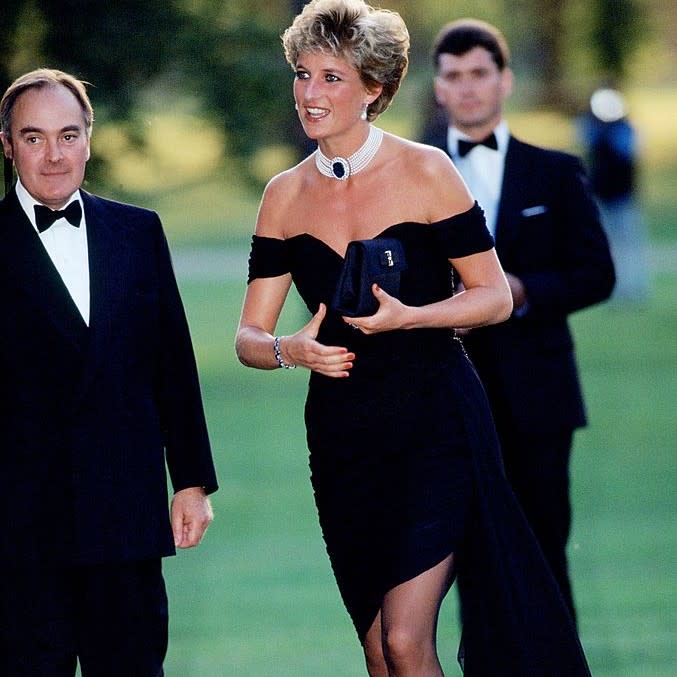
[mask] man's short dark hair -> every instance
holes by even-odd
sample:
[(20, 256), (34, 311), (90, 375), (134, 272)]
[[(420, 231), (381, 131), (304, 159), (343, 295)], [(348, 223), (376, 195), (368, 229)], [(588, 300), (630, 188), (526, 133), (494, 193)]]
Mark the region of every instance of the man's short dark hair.
[(465, 18), (448, 23), (440, 30), (433, 44), (433, 57), (435, 69), (439, 67), (439, 54), (451, 54), (455, 56), (462, 56), (476, 47), (482, 47), (490, 53), (499, 70), (503, 70), (509, 65), (510, 53), (507, 43), (503, 35), (497, 28), (486, 22), (475, 19)]

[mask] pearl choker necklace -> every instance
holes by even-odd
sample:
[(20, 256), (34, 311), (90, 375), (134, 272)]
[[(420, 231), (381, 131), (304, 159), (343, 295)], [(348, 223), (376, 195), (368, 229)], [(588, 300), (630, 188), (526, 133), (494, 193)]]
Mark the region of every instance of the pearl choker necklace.
[(342, 181), (346, 180), (352, 175), (356, 174), (364, 169), (374, 157), (379, 150), (383, 137), (383, 131), (379, 128), (370, 125), (369, 135), (363, 145), (347, 159), (339, 156), (330, 159), (322, 152), (318, 146), (315, 153), (315, 160), (318, 170), (325, 176)]

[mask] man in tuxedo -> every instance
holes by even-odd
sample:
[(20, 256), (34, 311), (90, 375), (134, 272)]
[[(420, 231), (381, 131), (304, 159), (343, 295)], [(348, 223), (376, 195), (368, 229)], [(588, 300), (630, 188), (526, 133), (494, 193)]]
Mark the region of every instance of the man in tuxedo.
[[(0, 103), (1, 137), (5, 156), (12, 159), (19, 180), (0, 203), (0, 504), (5, 523), (0, 534), (0, 674), (7, 676), (73, 677), (79, 659), (83, 677), (156, 677), (161, 674), (167, 643), (167, 600), (161, 568), (162, 557), (198, 544), (213, 516), (207, 495), (217, 488), (191, 341), (160, 220), (153, 212), (103, 199), (80, 189), (89, 155), (93, 113), (84, 83), (61, 71), (42, 69), (22, 75), (7, 89)], [(174, 489), (170, 512), (168, 507), (166, 467)]]
[(587, 423), (567, 315), (608, 298), (616, 280), (607, 242), (579, 160), (571, 155), (527, 144), (512, 136), (502, 116), (503, 101), (511, 92), (513, 81), (507, 44), (498, 29), (481, 21), (465, 19), (445, 25), (434, 44), (435, 99), (446, 115), (444, 127), (423, 140), (448, 152), (485, 213), (513, 294), (514, 311), (508, 322), (467, 332), (463, 342), (484, 383), (491, 404), (502, 448), (508, 477), (574, 616), (575, 612), (567, 564), (566, 547), (570, 531), (569, 464), (574, 430)]

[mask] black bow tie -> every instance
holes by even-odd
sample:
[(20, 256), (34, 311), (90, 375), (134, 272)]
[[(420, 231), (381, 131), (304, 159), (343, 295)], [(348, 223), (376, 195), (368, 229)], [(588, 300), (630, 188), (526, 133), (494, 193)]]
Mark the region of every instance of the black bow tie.
[(469, 141), (462, 139), (458, 139), (458, 156), (463, 157), (476, 146), (483, 145), (494, 150), (498, 150), (498, 146), (496, 137), (494, 133), (492, 133), (481, 141)]
[(79, 227), (81, 218), (81, 206), (79, 201), (75, 200), (63, 210), (54, 210), (42, 205), (34, 205), (37, 229), (41, 233), (48, 229), (54, 222), (61, 218), (65, 218), (75, 227)]

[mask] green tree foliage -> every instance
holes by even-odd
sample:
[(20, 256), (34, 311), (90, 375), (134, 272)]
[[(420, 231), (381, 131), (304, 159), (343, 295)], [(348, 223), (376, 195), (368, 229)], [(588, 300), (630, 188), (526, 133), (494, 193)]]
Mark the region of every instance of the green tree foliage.
[(645, 21), (636, 0), (596, 0), (593, 4), (593, 21), (592, 40), (601, 70), (610, 78), (620, 81), (624, 78), (628, 62), (646, 29)]
[(223, 121), (226, 131), (230, 149), (238, 155), (248, 155), (260, 145), (289, 138), (290, 124), (283, 112), (293, 110), (290, 85), (292, 74), (284, 59), (280, 41), (280, 23), (268, 22), (250, 16), (226, 17), (219, 13), (210, 11), (193, 18), (195, 30), (182, 36), (181, 49), (184, 59), (181, 68), (190, 91)]
[[(4, 86), (23, 71), (45, 65), (68, 71), (91, 83), (98, 119), (130, 120), (135, 105), (148, 87), (168, 74), (181, 83), (179, 94), (191, 96), (222, 121), (227, 133), (229, 151), (245, 157), (262, 144), (294, 136), (293, 114), (286, 118), (279, 112), (293, 109), (290, 90), (291, 72), (282, 55), (280, 34), (292, 16), (290, 6), (255, 0), (245, 3), (234, 0), (198, 0), (170, 2), (166, 0), (117, 0), (113, 3), (87, 0), (10, 0), (10, 7), (2, 12), (6, 30), (0, 33), (0, 77)], [(137, 144), (143, 142), (142, 133), (131, 122), (126, 128)]]
[[(229, 151), (244, 158), (263, 145), (284, 142), (303, 147), (299, 124), (294, 113), (291, 88), (292, 74), (282, 54), (280, 35), (306, 0), (117, 0), (113, 2), (82, 0), (4, 0), (2, 6), (3, 30), (0, 34), (0, 84), (4, 86), (23, 71), (45, 65), (65, 69), (92, 83), (98, 119), (133, 120), (136, 106), (164, 83), (171, 83), (172, 96), (188, 96), (224, 127)], [(380, 3), (402, 14), (412, 35), (411, 79), (418, 73), (430, 77), (429, 51), (434, 35), (445, 22), (461, 16), (475, 16), (495, 23), (505, 32), (512, 47), (515, 68), (528, 76), (534, 101), (568, 109), (567, 98), (573, 88), (567, 68), (572, 52), (593, 51), (599, 63), (591, 70), (621, 77), (645, 24), (641, 17), (650, 0), (458, 0), (453, 3), (441, 3), (437, 0), (392, 0)], [(127, 132), (135, 134), (133, 123), (127, 123)], [(143, 142), (141, 130), (134, 141)]]
[(22, 3), (18, 0), (8, 0), (3, 6), (0, 15), (2, 19), (3, 28), (0, 32), (0, 83), (3, 93), (13, 78), (10, 66), (15, 50), (15, 44), (18, 34), (18, 27), (19, 17), (21, 13)]
[(19, 65), (22, 70), (47, 65), (68, 71), (94, 84), (96, 88), (96, 99), (110, 108), (113, 115), (124, 116), (129, 110), (138, 92), (154, 77), (180, 60), (172, 37), (190, 29), (184, 15), (166, 0), (118, 0), (114, 2), (92, 2), (88, 0), (28, 0), (13, 3), (15, 21), (14, 31), (28, 35), (35, 26), (45, 23), (44, 35), (32, 54), (21, 54), (25, 46), (12, 39), (13, 51), (2, 56), (3, 75), (7, 80), (19, 74), (15, 71)]

